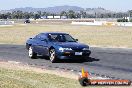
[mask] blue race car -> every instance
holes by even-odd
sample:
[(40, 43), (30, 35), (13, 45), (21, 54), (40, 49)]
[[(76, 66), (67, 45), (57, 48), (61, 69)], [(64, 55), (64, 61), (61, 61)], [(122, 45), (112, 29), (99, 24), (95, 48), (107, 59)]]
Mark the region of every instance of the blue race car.
[(33, 38), (29, 38), (26, 43), (26, 48), (28, 49), (29, 57), (33, 59), (37, 57), (37, 55), (39, 55), (48, 56), (51, 62), (53, 63), (57, 61), (59, 59), (78, 59), (76, 58), (84, 59), (88, 58), (90, 56), (91, 52), (88, 45), (82, 44), (77, 42), (78, 40), (79, 39), (74, 39), (73, 37), (68, 34), (64, 33), (54, 33), (50, 32), (52, 33), (41, 33), (37, 35)]

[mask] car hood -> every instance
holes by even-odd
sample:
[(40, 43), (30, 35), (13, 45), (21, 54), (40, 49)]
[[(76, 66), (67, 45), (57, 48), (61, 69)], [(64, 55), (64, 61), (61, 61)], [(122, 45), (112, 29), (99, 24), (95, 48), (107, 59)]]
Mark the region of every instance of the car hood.
[(68, 48), (85, 48), (90, 46), (80, 43), (76, 42), (63, 42), (65, 43), (61, 42), (59, 42), (55, 43), (55, 44), (61, 47)]

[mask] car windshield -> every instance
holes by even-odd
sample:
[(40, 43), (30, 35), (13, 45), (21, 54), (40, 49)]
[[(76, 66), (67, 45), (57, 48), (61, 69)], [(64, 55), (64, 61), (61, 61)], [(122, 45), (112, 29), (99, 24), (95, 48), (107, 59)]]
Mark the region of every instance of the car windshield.
[(50, 34), (48, 35), (49, 41), (56, 42), (76, 42), (75, 39), (70, 36), (71, 35), (65, 34)]

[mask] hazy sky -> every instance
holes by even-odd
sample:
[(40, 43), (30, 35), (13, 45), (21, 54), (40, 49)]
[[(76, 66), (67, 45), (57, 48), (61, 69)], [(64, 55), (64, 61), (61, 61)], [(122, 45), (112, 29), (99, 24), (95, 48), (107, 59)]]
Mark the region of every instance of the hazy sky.
[(75, 6), (79, 6), (85, 8), (92, 8), (101, 7), (105, 8), (109, 10), (118, 11), (126, 11), (132, 9), (132, 0), (1, 0), (0, 3), (0, 10), (5, 10), (14, 8), (25, 7), (29, 7), (42, 8), (56, 6), (66, 5)]

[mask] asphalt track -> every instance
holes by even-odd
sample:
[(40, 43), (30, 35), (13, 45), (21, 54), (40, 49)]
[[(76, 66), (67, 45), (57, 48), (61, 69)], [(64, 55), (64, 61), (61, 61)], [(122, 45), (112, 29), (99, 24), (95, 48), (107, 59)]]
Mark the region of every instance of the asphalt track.
[(39, 57), (36, 59), (32, 59), (28, 58), (28, 54), (27, 50), (26, 50), (24, 45), (2, 45), (1, 43), (0, 48), (0, 60), (13, 61), (21, 62), (22, 63), (26, 64), (33, 65), (46, 68), (50, 67), (55, 68), (67, 69), (76, 71), (80, 71), (82, 67), (83, 67), (91, 73), (93, 74), (112, 77), (124, 79), (127, 79), (132, 80), (132, 49), (118, 49), (98, 48), (91, 48), (92, 53), (89, 59), (86, 61), (85, 62), (77, 60), (64, 60), (57, 63), (52, 63), (48, 60), (43, 57)]

